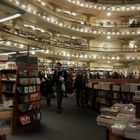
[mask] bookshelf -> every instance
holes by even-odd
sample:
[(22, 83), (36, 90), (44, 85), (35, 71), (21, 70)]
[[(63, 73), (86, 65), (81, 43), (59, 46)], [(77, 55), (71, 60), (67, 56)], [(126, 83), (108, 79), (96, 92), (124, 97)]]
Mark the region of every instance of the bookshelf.
[(1, 89), (0, 87), (1, 91), (1, 99), (2, 103), (4, 106), (4, 107), (8, 108), (13, 106), (14, 99), (16, 90), (16, 82), (17, 76), (16, 78), (17, 72), (17, 70), (15, 69), (4, 69), (0, 70), (0, 83)]
[[(32, 62), (32, 58), (28, 58), (29, 60), (27, 64), (26, 62), (28, 61), (21, 61), (25, 58), (23, 57), (22, 59), (18, 58), (17, 65), (17, 72), (16, 87), (15, 98), (13, 106), (13, 123), (12, 127), (13, 131), (13, 134), (21, 133), (29, 130), (39, 126), (40, 124), (41, 117), (40, 106), (40, 101), (41, 97), (40, 92), (40, 82), (41, 82), (38, 76), (38, 68), (37, 61), (34, 61)], [(37, 60), (38, 59), (34, 59), (33, 57), (33, 60)]]
[[(0, 101), (2, 103), (4, 108), (10, 108), (12, 111), (11, 115), (12, 121), (11, 132), (14, 134), (21, 133), (25, 131), (31, 130), (40, 125), (41, 114), (40, 109), (40, 101), (41, 97), (40, 92), (40, 84), (41, 82), (39, 78), (38, 71), (38, 63), (37, 58), (33, 57), (21, 56), (21, 57), (14, 58), (16, 62), (6, 62), (5, 65), (1, 65), (3, 69), (0, 70), (0, 94), (1, 92)], [(6, 137), (2, 136), (2, 139)]]
[(133, 100), (134, 94), (135, 96), (135, 91), (139, 90), (140, 88), (140, 82), (139, 80), (123, 79), (99, 79), (95, 80), (90, 80), (88, 84), (87, 82), (87, 91), (89, 95), (90, 96), (89, 101), (90, 102), (92, 107), (97, 111), (98, 111), (103, 107), (111, 107), (113, 104), (118, 103), (134, 103)]
[[(106, 139), (109, 140), (132, 140), (136, 139), (139, 140), (140, 136), (140, 131), (139, 127), (140, 121), (140, 84), (138, 83), (124, 83), (117, 85), (117, 87), (113, 88), (113, 91), (124, 94), (131, 96), (131, 99), (125, 99), (129, 102), (125, 102), (124, 98), (123, 101), (124, 102), (114, 104), (109, 108), (108, 106), (107, 108), (105, 107), (99, 110), (101, 114), (97, 117), (97, 124), (100, 125), (105, 126), (107, 131), (106, 134)], [(114, 96), (117, 98), (118, 98), (116, 95)], [(120, 95), (119, 98), (121, 98)]]

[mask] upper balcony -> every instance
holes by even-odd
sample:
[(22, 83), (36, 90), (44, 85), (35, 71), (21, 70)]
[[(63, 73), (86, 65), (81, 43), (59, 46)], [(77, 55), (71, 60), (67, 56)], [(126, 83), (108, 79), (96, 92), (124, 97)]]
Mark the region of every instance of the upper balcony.
[[(86, 35), (88, 37), (112, 35), (113, 36), (122, 36), (128, 38), (126, 37), (135, 36), (139, 36), (140, 34), (140, 26), (139, 22), (129, 24), (125, 22), (120, 24), (121, 23), (111, 22), (104, 23), (102, 22), (99, 23), (95, 22), (90, 23), (86, 22), (81, 24), (80, 22), (69, 21), (69, 20), (59, 17), (56, 15), (52, 13), (48, 12), (37, 6), (31, 3), (25, 1), (21, 3), (13, 0), (9, 0), (9, 2), (25, 11), (26, 11), (25, 18), (26, 16), (26, 20), (30, 15), (30, 21), (33, 20), (31, 21), (37, 20), (38, 24), (40, 22), (40, 26), (42, 21), (44, 25), (45, 23), (49, 29), (50, 28), (52, 29), (54, 26), (55, 30), (57, 30), (62, 32), (63, 31), (68, 34), (68, 32), (72, 34), (74, 34), (73, 33), (81, 36), (85, 36)], [(39, 21), (41, 20), (41, 22)]]

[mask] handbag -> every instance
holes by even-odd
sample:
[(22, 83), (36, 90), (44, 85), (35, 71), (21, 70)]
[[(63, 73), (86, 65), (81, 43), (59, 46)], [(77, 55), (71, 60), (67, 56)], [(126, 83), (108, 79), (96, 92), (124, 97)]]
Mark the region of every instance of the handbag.
[(65, 92), (66, 90), (65, 84), (63, 82), (62, 87), (62, 91)]

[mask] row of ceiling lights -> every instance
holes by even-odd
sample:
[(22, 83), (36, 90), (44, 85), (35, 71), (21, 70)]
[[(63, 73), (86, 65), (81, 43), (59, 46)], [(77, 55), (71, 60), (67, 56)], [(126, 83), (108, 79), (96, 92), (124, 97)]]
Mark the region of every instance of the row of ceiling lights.
[[(70, 58), (70, 57), (74, 58), (89, 59), (94, 59), (101, 60), (99, 59), (106, 60), (104, 59), (109, 60), (120, 60), (121, 58), (119, 56), (99, 56), (95, 55), (83, 54), (82, 51), (80, 55), (80, 53), (74, 53), (60, 52), (62, 53), (54, 51), (47, 49), (46, 50), (40, 49), (36, 49), (33, 47), (31, 47), (31, 54), (35, 54), (37, 52), (45, 53), (46, 54), (50, 54), (57, 55)], [(8, 46), (12, 46), (17, 47), (21, 49), (27, 49), (27, 45), (19, 43), (16, 43), (12, 41), (1, 41), (0, 44)], [(140, 60), (140, 57), (127, 56), (126, 59), (129, 60), (136, 60), (134, 59)], [(122, 58), (122, 60), (123, 59), (125, 58)]]
[(114, 6), (108, 6), (110, 5), (105, 6), (101, 4), (96, 4), (92, 2), (93, 3), (89, 2), (85, 2), (80, 0), (66, 0), (69, 2), (82, 7), (93, 9), (100, 10), (115, 11), (139, 11), (140, 9), (140, 5), (139, 4), (135, 5), (131, 5), (121, 6), (122, 5)]
[(61, 27), (68, 28), (72, 30), (86, 33), (98, 34), (111, 35), (135, 35), (140, 34), (140, 33), (139, 29), (138, 31), (129, 32), (129, 31), (116, 32), (114, 31), (115, 32), (104, 31), (100, 31), (94, 30), (87, 28), (80, 28), (69, 25), (63, 23), (58, 21), (59, 20), (54, 17), (50, 17), (45, 15), (41, 15), (41, 13), (39, 13), (35, 10), (32, 10), (31, 7), (24, 5), (23, 3), (21, 6), (19, 1), (15, 1), (17, 2), (13, 3), (19, 6), (25, 10), (26, 10), (31, 13), (40, 17), (49, 22)]
[[(46, 31), (42, 29), (34, 26), (33, 25), (25, 24), (23, 25), (26, 27), (28, 27), (32, 29), (33, 30), (38, 30), (44, 33)], [(137, 44), (130, 42), (128, 46), (128, 48), (134, 49), (132, 48), (138, 48)], [(78, 40), (78, 37), (76, 37), (72, 36), (72, 37), (66, 35), (58, 34), (54, 34), (59, 37), (60, 36), (68, 37), (69, 38), (76, 39), (77, 38)], [(110, 40), (111, 38), (111, 36), (107, 36), (106, 39)], [(80, 38), (79, 39), (85, 40), (83, 41), (88, 41), (86, 39)]]

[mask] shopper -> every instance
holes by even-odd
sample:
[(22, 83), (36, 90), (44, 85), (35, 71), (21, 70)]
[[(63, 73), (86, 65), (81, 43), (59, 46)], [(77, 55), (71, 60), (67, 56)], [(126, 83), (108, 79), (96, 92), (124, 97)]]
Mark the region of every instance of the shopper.
[(51, 99), (53, 92), (53, 82), (52, 77), (53, 76), (49, 75), (48, 74), (46, 82), (47, 96), (47, 106), (51, 106)]
[(51, 103), (51, 98), (53, 91), (53, 81), (51, 75), (49, 75), (45, 76), (43, 72), (42, 74), (40, 71), (39, 76), (41, 80), (41, 85), (40, 89), (42, 97), (44, 97), (46, 99), (46, 103), (47, 107), (52, 105), (51, 104), (50, 101)]
[(85, 87), (86, 81), (83, 75), (82, 71), (78, 71), (78, 74), (76, 78), (74, 83), (74, 87), (76, 90), (76, 101), (77, 107), (85, 108)]
[(56, 70), (54, 72), (53, 77), (53, 81), (54, 83), (57, 96), (57, 112), (60, 113), (61, 113), (62, 107), (62, 99), (63, 95), (62, 86), (64, 87), (65, 83), (67, 80), (67, 72), (63, 69), (62, 68), (62, 64), (58, 62), (57, 64), (56, 62)]

